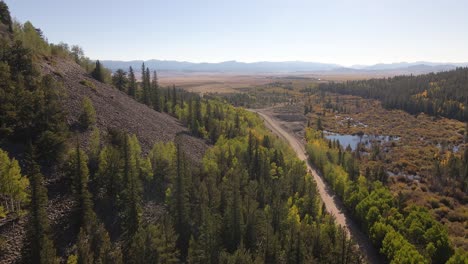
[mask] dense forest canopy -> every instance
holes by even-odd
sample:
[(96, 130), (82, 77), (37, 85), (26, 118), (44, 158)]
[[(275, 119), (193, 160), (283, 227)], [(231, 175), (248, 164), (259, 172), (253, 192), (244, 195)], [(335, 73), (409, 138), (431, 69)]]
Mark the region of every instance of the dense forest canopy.
[(319, 84), (320, 90), (344, 94), (348, 94), (380, 100), (384, 107), (394, 109), (401, 109), (413, 114), (425, 113), (429, 115), (451, 118), (466, 122), (468, 118), (468, 68), (457, 68), (456, 70), (415, 76), (399, 76), (387, 78), (353, 81), (348, 81), (341, 83), (332, 82)]

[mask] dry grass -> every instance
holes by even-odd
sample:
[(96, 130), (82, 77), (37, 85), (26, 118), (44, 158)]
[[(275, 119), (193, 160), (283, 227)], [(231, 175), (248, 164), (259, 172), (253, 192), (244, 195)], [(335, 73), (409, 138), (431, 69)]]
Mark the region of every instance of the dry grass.
[(161, 74), (159, 77), (160, 84), (164, 86), (175, 85), (190, 91), (200, 93), (225, 93), (242, 92), (241, 88), (251, 88), (258, 87), (277, 82), (282, 83), (291, 83), (294, 90), (299, 90), (310, 86), (322, 81), (339, 81), (365, 79), (380, 77), (386, 77), (389, 75), (375, 75), (362, 73), (356, 74), (308, 74), (304, 73), (286, 74), (257, 74), (245, 75), (221, 73), (182, 73), (178, 74)]
[[(465, 125), (460, 121), (444, 118), (436, 118), (423, 114), (416, 116), (411, 115), (401, 110), (390, 110), (384, 109), (378, 101), (359, 98), (354, 96), (333, 95), (328, 98), (322, 99), (315, 97), (312, 100), (314, 107), (314, 113), (309, 116), (312, 124), (316, 124), (318, 116), (321, 118), (324, 129), (335, 132), (345, 134), (355, 134), (361, 132), (366, 134), (396, 136), (401, 137), (386, 156), (391, 160), (387, 168), (394, 173), (401, 173), (418, 174), (424, 176), (430, 175), (434, 156), (441, 154), (441, 149), (437, 147), (437, 144), (446, 145), (449, 147), (456, 146), (463, 147), (463, 133)], [(337, 99), (339, 100), (339, 105), (346, 109), (346, 113), (342, 113), (334, 112), (330, 109), (324, 109), (321, 101), (327, 101), (329, 98), (334, 105)], [(347, 118), (352, 118), (348, 128)]]
[(188, 91), (204, 94), (205, 93), (230, 93), (239, 92), (239, 88), (249, 88), (266, 84), (272, 81), (271, 77), (262, 75), (248, 75), (250, 76), (242, 75), (216, 74), (211, 74), (207, 75), (191, 75), (169, 76), (164, 76), (160, 77), (160, 81), (161, 85), (170, 85), (174, 84), (179, 87), (186, 89)]
[[(468, 249), (468, 205), (464, 204), (459, 200), (445, 196), (451, 186), (440, 186), (439, 191), (434, 192), (435, 186), (431, 179), (433, 169), (434, 157), (446, 154), (436, 145), (441, 144), (449, 147), (458, 146), (464, 150), (463, 133), (465, 124), (456, 120), (444, 118), (436, 118), (422, 114), (414, 116), (400, 110), (385, 110), (378, 101), (365, 99), (359, 97), (333, 94), (320, 99), (316, 94), (311, 97), (314, 112), (308, 116), (311, 124), (315, 125), (319, 116), (325, 130), (343, 134), (354, 134), (360, 132), (367, 134), (400, 136), (400, 139), (392, 144), (384, 145), (389, 150), (384, 155), (382, 162), (386, 169), (398, 175), (407, 174), (421, 175), (421, 181), (406, 181), (402, 176), (390, 181), (390, 187), (395, 193), (402, 192), (408, 196), (407, 203), (423, 206), (429, 209), (436, 218), (446, 225), (453, 242), (456, 246)], [(336, 100), (346, 109), (345, 113), (335, 112), (331, 109), (324, 109), (324, 103), (330, 99), (332, 104), (336, 104)], [(361, 163), (361, 172), (367, 166), (371, 166), (375, 162), (363, 157)], [(347, 118), (353, 118), (348, 128)], [(455, 155), (460, 155), (461, 150)]]

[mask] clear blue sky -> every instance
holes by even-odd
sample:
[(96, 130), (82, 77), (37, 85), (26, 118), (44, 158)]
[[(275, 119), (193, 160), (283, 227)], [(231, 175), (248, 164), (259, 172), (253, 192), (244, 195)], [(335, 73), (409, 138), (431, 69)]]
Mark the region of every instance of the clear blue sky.
[(247, 61), (274, 61), (297, 60), (336, 63), (345, 65), (408, 61), (468, 62), (468, 0), (391, 0), (385, 1), (369, 0), (361, 1), (342, 0), (302, 1), (290, 0), (237, 0), (233, 1), (213, 0), (142, 0), (138, 1), (118, 0), (6, 0), (14, 17), (23, 22), (29, 20), (44, 31), (50, 42), (57, 43), (61, 41), (71, 44), (79, 44), (90, 58), (124, 60), (145, 59), (159, 59), (216, 62), (228, 60)]

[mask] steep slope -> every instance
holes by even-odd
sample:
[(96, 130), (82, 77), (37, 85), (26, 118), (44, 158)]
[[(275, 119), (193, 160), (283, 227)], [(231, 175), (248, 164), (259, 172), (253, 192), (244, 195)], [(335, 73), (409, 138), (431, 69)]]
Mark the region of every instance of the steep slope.
[[(64, 99), (65, 108), (68, 112), (68, 123), (72, 127), (76, 124), (82, 109), (82, 100), (86, 97), (90, 98), (96, 111), (97, 121), (97, 127), (104, 133), (111, 129), (118, 129), (137, 136), (140, 141), (143, 152), (147, 153), (156, 141), (161, 141), (165, 142), (172, 141), (180, 142), (183, 148), (187, 152), (187, 156), (192, 157), (194, 161), (200, 160), (207, 146), (203, 140), (190, 136), (187, 129), (175, 118), (167, 114), (155, 111), (147, 106), (134, 100), (127, 95), (111, 86), (97, 81), (93, 79), (77, 64), (68, 60), (58, 59), (52, 62), (46, 62), (42, 64), (42, 71), (46, 74), (53, 74), (59, 81), (63, 83), (66, 95)], [(88, 132), (85, 132), (81, 137), (86, 145)]]
[[(82, 131), (76, 128), (77, 121), (82, 110), (82, 102), (85, 97), (90, 98), (96, 111), (97, 126), (101, 132), (101, 138), (105, 137), (109, 130), (114, 129), (136, 135), (140, 142), (143, 153), (148, 153), (156, 142), (161, 141), (165, 142), (174, 141), (179, 143), (193, 164), (198, 165), (208, 147), (207, 143), (203, 140), (189, 135), (188, 129), (183, 126), (177, 119), (167, 114), (157, 112), (145, 105), (140, 103), (111, 86), (94, 80), (77, 64), (70, 60), (55, 58), (42, 62), (40, 66), (43, 74), (51, 74), (64, 85), (63, 109), (67, 112), (67, 122), (75, 133), (70, 140), (72, 145), (77, 136), (82, 147), (87, 148), (90, 131)], [(53, 167), (46, 176), (49, 200), (47, 210), (59, 256), (67, 255), (76, 237), (70, 220), (76, 218), (76, 203), (67, 186), (67, 180)], [(16, 263), (20, 261), (22, 254), (21, 250), (24, 246), (28, 221), (23, 217), (0, 222), (0, 234), (4, 239), (7, 246), (5, 251), (1, 254), (0, 263)], [(144, 216), (153, 216), (165, 209), (156, 204), (149, 204), (145, 206)]]

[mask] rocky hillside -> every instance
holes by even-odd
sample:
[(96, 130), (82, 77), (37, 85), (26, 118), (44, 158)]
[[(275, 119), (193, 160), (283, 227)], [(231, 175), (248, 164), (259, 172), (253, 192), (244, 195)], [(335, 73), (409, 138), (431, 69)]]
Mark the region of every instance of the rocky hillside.
[[(44, 74), (52, 74), (63, 84), (65, 92), (64, 105), (67, 112), (69, 126), (74, 127), (82, 110), (82, 100), (86, 97), (90, 98), (96, 111), (97, 121), (97, 127), (104, 133), (111, 129), (118, 129), (137, 136), (140, 141), (143, 152), (147, 153), (156, 141), (161, 141), (165, 142), (172, 141), (180, 142), (187, 155), (195, 161), (200, 160), (207, 146), (203, 140), (190, 136), (187, 129), (175, 118), (167, 114), (157, 112), (145, 105), (134, 100), (124, 93), (109, 85), (97, 81), (92, 78), (77, 64), (71, 61), (62, 59), (56, 59), (56, 60), (44, 62), (41, 67)], [(87, 132), (80, 135), (86, 145)]]
[[(85, 97), (90, 98), (96, 111), (97, 125), (103, 137), (111, 130), (114, 129), (136, 135), (140, 142), (143, 153), (148, 153), (154, 143), (161, 141), (165, 142), (174, 141), (179, 143), (193, 164), (199, 164), (208, 146), (204, 140), (191, 136), (186, 128), (175, 118), (167, 114), (158, 112), (140, 103), (113, 87), (95, 80), (73, 61), (59, 58), (55, 58), (44, 61), (40, 66), (43, 74), (51, 74), (63, 84), (64, 93), (63, 104), (64, 111), (67, 111), (67, 123), (75, 135), (71, 137), (72, 142), (77, 137), (83, 147), (87, 147), (90, 132), (77, 129), (78, 118), (82, 110), (82, 102)], [(59, 255), (67, 255), (75, 238), (69, 221), (75, 216), (75, 202), (68, 190), (66, 183), (61, 175), (52, 169), (47, 176), (47, 184), (49, 195), (48, 216), (51, 223)], [(15, 263), (20, 262), (23, 240), (27, 232), (27, 220), (23, 217), (0, 223), (0, 233), (5, 239), (7, 246), (0, 259), (0, 263)], [(160, 213), (163, 208), (154, 204), (145, 205), (144, 216), (150, 216)]]

